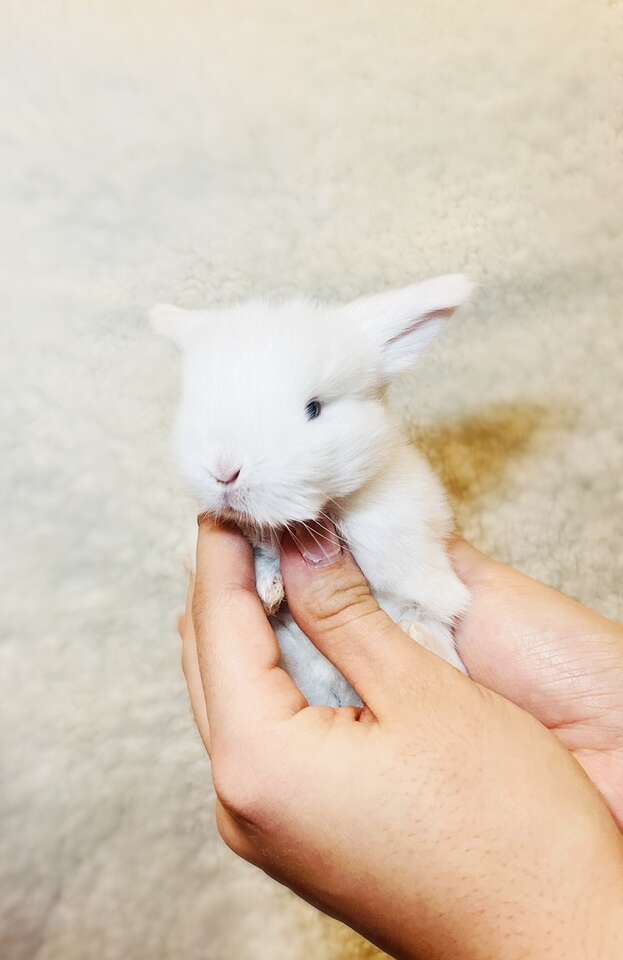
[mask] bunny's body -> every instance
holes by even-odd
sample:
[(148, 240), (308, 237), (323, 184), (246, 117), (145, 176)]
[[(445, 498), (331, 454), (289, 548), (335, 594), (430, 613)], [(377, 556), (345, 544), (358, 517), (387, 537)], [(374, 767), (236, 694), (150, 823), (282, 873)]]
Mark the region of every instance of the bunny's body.
[(391, 378), (406, 370), (456, 307), (470, 294), (470, 283), (456, 274), (338, 307), (321, 307), (303, 300), (277, 306), (254, 302), (229, 310), (187, 311), (161, 306), (153, 311), (153, 326), (176, 341), (184, 353), (183, 391), (176, 433), (181, 469), (199, 498), (200, 509), (238, 521), (255, 546), (257, 588), (276, 629), (285, 666), (310, 703), (336, 705), (359, 704), (357, 694), (296, 626), (285, 605), (279, 569), (278, 530), (330, 514), (384, 609), (415, 638), (461, 669), (452, 638), (452, 624), (468, 604), (468, 592), (450, 566), (445, 545), (453, 524), (443, 488), (425, 459), (408, 444), (384, 402), (384, 387)]
[[(370, 584), (381, 607), (420, 643), (425, 639), (430, 649), (457, 667), (463, 669), (454, 646), (452, 624), (468, 605), (468, 591), (451, 568), (445, 548), (445, 542), (452, 529), (452, 520), (443, 489), (426, 460), (416, 451), (406, 445), (396, 448), (381, 474), (345, 500), (335, 517), (338, 528)], [(322, 656), (299, 629), (287, 610), (273, 618), (285, 667), (310, 702), (332, 705), (356, 705), (360, 701), (335, 668)], [(262, 583), (264, 567), (274, 576), (278, 571), (279, 557), (277, 553), (256, 560), (257, 580)]]

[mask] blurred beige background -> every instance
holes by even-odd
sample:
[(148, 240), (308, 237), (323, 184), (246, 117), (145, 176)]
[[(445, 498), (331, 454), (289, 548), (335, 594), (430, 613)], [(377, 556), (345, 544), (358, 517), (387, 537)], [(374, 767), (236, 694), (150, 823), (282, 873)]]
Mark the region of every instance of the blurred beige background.
[(376, 955), (351, 934), (321, 917), (223, 849), (215, 835), (208, 764), (194, 732), (181, 681), (174, 623), (184, 590), (183, 539), (191, 507), (178, 487), (166, 444), (176, 387), (176, 357), (146, 332), (145, 309), (159, 299), (200, 306), (256, 294), (282, 296), (296, 292), (344, 298), (439, 272), (465, 270), (482, 283), (474, 305), (393, 397), (447, 478), (462, 524), (476, 543), (613, 616), (622, 616), (623, 468), (622, 175), (621, 160), (623, 6), (606, 0), (478, 0), (254, 2), (26, 1), (4, 3), (0, 41), (0, 147), (2, 504), (0, 953), (5, 960), (342, 960)]

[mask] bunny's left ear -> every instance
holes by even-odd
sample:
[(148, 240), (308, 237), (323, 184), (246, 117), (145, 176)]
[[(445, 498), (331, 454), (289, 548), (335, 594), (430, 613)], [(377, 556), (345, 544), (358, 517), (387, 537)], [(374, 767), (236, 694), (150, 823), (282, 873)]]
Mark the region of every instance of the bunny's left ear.
[(396, 290), (359, 299), (350, 304), (347, 309), (359, 325), (364, 327), (379, 347), (381, 374), (386, 381), (411, 368), (421, 352), (441, 330), (444, 320), (452, 315), (457, 308), (468, 299), (475, 286), (469, 279), (460, 273), (438, 277)]

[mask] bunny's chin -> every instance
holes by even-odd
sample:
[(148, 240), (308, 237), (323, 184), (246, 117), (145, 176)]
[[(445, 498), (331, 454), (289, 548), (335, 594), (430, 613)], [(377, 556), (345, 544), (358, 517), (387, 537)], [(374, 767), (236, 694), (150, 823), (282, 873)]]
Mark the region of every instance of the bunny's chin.
[(212, 517), (218, 521), (235, 524), (246, 534), (263, 539), (272, 535), (278, 535), (294, 524), (314, 522), (327, 513), (320, 507), (317, 512), (310, 511), (305, 513), (293, 511), (297, 515), (290, 515), (284, 511), (280, 511), (278, 515), (263, 512), (256, 514), (250, 511), (229, 507), (221, 503), (217, 506), (213, 504), (209, 505), (202, 504), (201, 514)]
[(294, 524), (314, 522), (319, 519), (319, 515), (313, 516), (309, 515), (304, 517), (300, 516), (288, 518), (284, 516), (269, 518), (265, 516), (258, 517), (248, 512), (225, 508), (213, 514), (217, 519), (233, 523), (238, 526), (245, 532), (260, 535), (268, 535), (271, 531), (275, 534), (280, 534)]
[(318, 491), (291, 499), (284, 490), (265, 490), (262, 496), (246, 487), (242, 489), (221, 490), (207, 489), (194, 490), (201, 513), (222, 521), (235, 523), (248, 533), (267, 534), (271, 531), (278, 533), (292, 524), (309, 522), (315, 520), (331, 511), (328, 504), (337, 505), (337, 500)]

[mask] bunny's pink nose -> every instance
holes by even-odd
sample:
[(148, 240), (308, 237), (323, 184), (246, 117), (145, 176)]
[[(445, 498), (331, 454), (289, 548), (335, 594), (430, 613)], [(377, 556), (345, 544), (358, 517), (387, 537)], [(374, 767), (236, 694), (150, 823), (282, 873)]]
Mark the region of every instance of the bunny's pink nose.
[(236, 481), (240, 474), (240, 468), (232, 470), (228, 469), (218, 471), (215, 476), (218, 483), (225, 485), (233, 484)]

